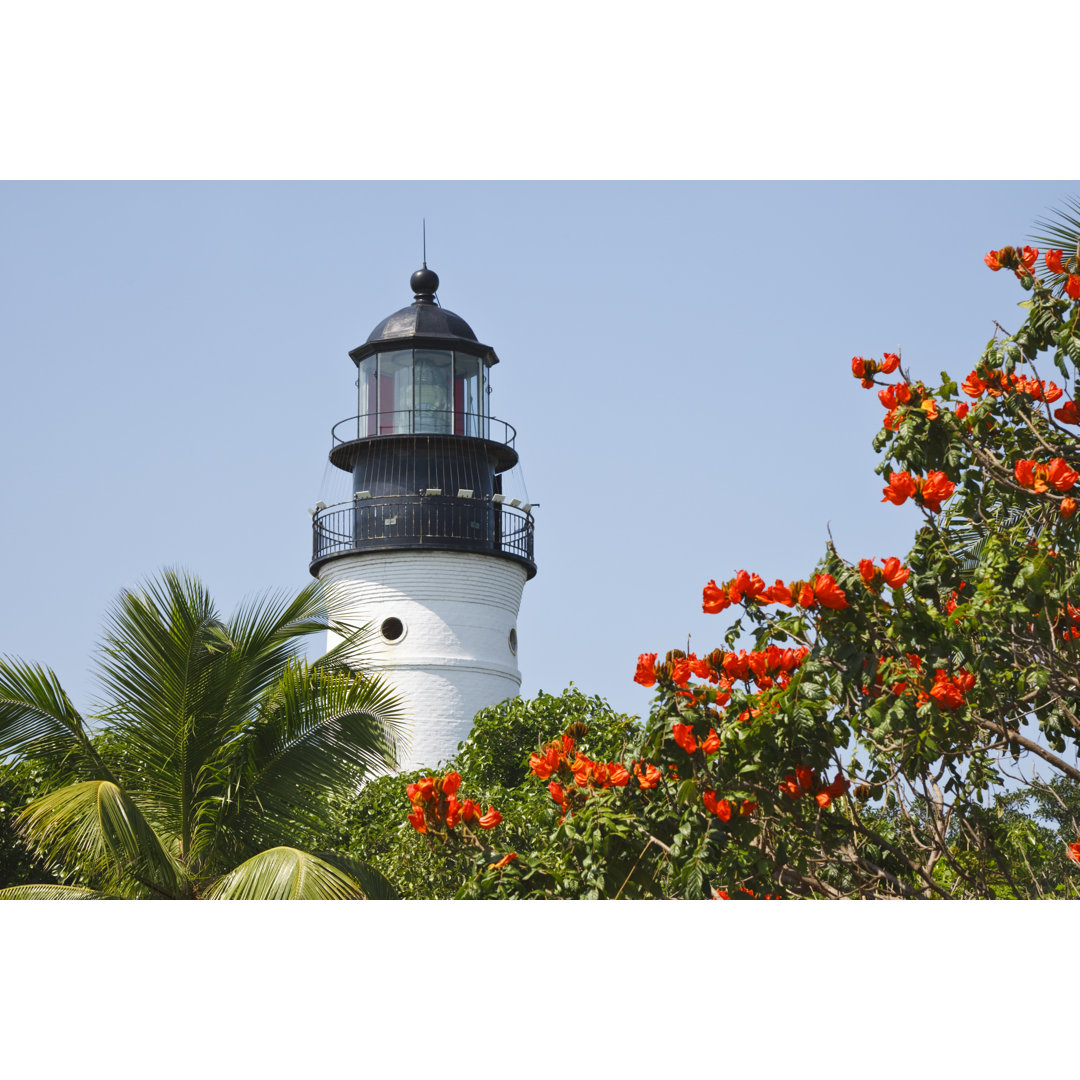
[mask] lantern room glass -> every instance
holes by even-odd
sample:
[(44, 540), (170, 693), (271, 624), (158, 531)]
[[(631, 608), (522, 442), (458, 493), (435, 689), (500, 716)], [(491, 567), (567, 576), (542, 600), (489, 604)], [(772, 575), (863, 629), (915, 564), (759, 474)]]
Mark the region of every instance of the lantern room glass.
[(414, 350), (413, 371), (414, 415), (414, 432), (421, 433), (449, 434), (451, 430), (451, 396), (453, 355), (450, 351), (422, 350)]
[(366, 438), (382, 435), (419, 433), (460, 435), (489, 438), (486, 366), (479, 358), (466, 353), (447, 350), (417, 349), (380, 352), (363, 360), (358, 367), (358, 399), (357, 438)]

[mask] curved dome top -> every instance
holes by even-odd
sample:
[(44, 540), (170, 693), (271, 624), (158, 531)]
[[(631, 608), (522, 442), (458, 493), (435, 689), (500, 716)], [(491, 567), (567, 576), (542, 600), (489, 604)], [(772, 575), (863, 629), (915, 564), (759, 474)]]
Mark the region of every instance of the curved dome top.
[(490, 346), (480, 344), (475, 334), (466, 321), (456, 314), (438, 305), (434, 297), (439, 284), (439, 276), (425, 266), (411, 275), (410, 284), (414, 291), (414, 299), (412, 304), (390, 315), (377, 324), (368, 336), (364, 345), (350, 351), (350, 357), (357, 363), (387, 344), (403, 347), (410, 343), (419, 347), (440, 348), (455, 348), (480, 357), (488, 364), (498, 363), (498, 359)]

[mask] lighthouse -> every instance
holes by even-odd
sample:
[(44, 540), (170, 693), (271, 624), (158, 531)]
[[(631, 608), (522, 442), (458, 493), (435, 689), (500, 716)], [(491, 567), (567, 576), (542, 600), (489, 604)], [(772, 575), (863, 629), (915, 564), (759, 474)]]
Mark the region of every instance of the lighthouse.
[(520, 687), (517, 620), (524, 584), (535, 575), (533, 505), (503, 494), (503, 474), (518, 463), (515, 428), (490, 414), (490, 371), (499, 361), (492, 347), (481, 344), (465, 320), (438, 304), (439, 277), (425, 265), (411, 276), (412, 303), (379, 322), (362, 345), (349, 352), (357, 372), (357, 414), (334, 425), (329, 459), (333, 466), (352, 475), (352, 498), (334, 505), (318, 505), (313, 515), (312, 575), (328, 585), (334, 619), (349, 626), (371, 625), (376, 637), (364, 660), (397, 690), (411, 727), (411, 743), (399, 757), (400, 770), (434, 766), (453, 755), (479, 709), (516, 695)]

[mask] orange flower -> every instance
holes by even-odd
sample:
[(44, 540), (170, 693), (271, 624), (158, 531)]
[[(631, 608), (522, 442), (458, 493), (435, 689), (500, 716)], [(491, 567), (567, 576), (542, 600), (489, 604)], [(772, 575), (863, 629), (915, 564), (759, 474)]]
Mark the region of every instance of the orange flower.
[(965, 419), (967, 416), (969, 411), (969, 407), (967, 403), (960, 403), (956, 408), (955, 413), (956, 417), (961, 420)]
[(462, 808), (458, 803), (456, 795), (450, 795), (446, 803), (445, 820), (448, 829), (453, 829), (461, 819), (462, 815)]
[[(647, 790), (656, 788), (661, 777), (661, 773), (658, 767), (642, 761), (634, 764), (633, 771), (638, 781), (638, 785), (641, 790)], [(642, 771), (642, 766), (646, 767)]]
[(998, 251), (993, 250), (984, 255), (984, 263), (993, 271), (997, 271), (1001, 269), (1001, 265), (998, 260)]
[(888, 353), (884, 353), (883, 363), (879, 366), (882, 373), (889, 374), (893, 373), (899, 365), (900, 359), (897, 354)]
[(826, 808), (830, 805), (831, 799), (829, 793), (823, 789), (814, 796), (816, 803), (822, 808)]
[(1063, 249), (1051, 249), (1046, 251), (1044, 258), (1045, 263), (1048, 269), (1055, 274), (1060, 274), (1064, 272), (1064, 267), (1062, 261)]
[(1053, 412), (1054, 417), (1063, 423), (1072, 424), (1080, 424), (1080, 411), (1078, 411), (1075, 401), (1070, 400)]
[(1048, 489), (1044, 477), (1039, 478), (1038, 482), (1042, 487), (1036, 487), (1036, 478), (1034, 474), (1035, 462), (1029, 459), (1019, 459), (1014, 466), (1014, 475), (1018, 484), (1025, 488), (1033, 488), (1038, 492), (1044, 492)]
[(986, 384), (979, 377), (976, 371), (973, 370), (961, 385), (961, 389), (969, 396), (976, 398), (980, 397), (986, 390)]
[(796, 779), (803, 793), (809, 793), (814, 785), (814, 772), (809, 766), (797, 766), (795, 772)]
[(490, 865), (490, 868), (495, 869), (501, 869), (506, 867), (510, 862), (518, 859), (518, 855), (514, 852), (509, 852), (498, 861)]
[(688, 725), (679, 723), (672, 724), (673, 736), (676, 742), (686, 753), (691, 754), (695, 752), (697, 748), (697, 743), (693, 734), (692, 728)]
[(578, 752), (573, 763), (571, 763), (570, 768), (576, 784), (581, 787), (587, 786), (589, 773), (593, 764), (591, 760)]
[(630, 775), (626, 768), (620, 763), (611, 763), (607, 766), (608, 772), (608, 783), (612, 786), (617, 786), (622, 787), (627, 785)]
[(890, 472), (889, 483), (883, 490), (884, 497), (881, 501), (890, 501), (897, 505), (903, 504), (907, 498), (913, 496), (916, 492), (916, 484), (908, 472)]
[(692, 674), (689, 657), (676, 657), (672, 666), (672, 681), (678, 685), (686, 685)]
[(442, 779), (441, 789), (443, 793), (448, 796), (454, 795), (460, 787), (461, 781), (461, 777), (459, 773), (455, 772), (450, 772)]
[(784, 583), (781, 579), (777, 579), (774, 585), (769, 587), (764, 594), (770, 602), (783, 604), (789, 607), (793, 606), (794, 602), (791, 591)]
[(1062, 458), (1054, 458), (1049, 462), (1046, 472), (1047, 478), (1054, 488), (1061, 492), (1069, 491), (1076, 483), (1080, 476), (1076, 471), (1070, 468)]
[(1080, 277), (1074, 274), (1070, 274), (1067, 279), (1065, 287), (1065, 291), (1068, 296), (1074, 300), (1080, 299)]
[(929, 470), (925, 479), (917, 483), (916, 500), (920, 502), (928, 509), (935, 513), (941, 512), (941, 503), (951, 497), (955, 490), (955, 485), (949, 480), (943, 472), (936, 470)]
[[(853, 376), (860, 379), (867, 377), (867, 363), (863, 357), (859, 356), (854, 356), (851, 362), (851, 368)], [(871, 366), (871, 374), (872, 372), (872, 364)]]
[(934, 420), (938, 418), (939, 414), (936, 401), (932, 398), (926, 397), (920, 403), (920, 408), (926, 415), (929, 420)]
[(896, 589), (901, 587), (907, 580), (910, 574), (910, 569), (902, 566), (899, 559), (894, 556), (884, 560), (883, 578), (890, 587)]
[(487, 829), (493, 828), (502, 821), (502, 814), (489, 805), (488, 813), (478, 819), (478, 823), (482, 828)]
[(467, 824), (480, 818), (480, 807), (471, 800), (467, 798), (461, 806), (461, 819)]
[(1033, 268), (1039, 253), (1038, 249), (1028, 246), (1024, 246), (1020, 255), (1020, 260), (1025, 268), (1030, 272)]
[(549, 746), (542, 755), (533, 752), (530, 757), (530, 769), (538, 779), (544, 780), (551, 776), (558, 769), (560, 762), (560, 755), (556, 746)]
[(838, 771), (832, 783), (823, 789), (831, 798), (836, 798), (846, 794), (850, 786), (849, 781), (843, 778), (842, 774)]
[(719, 588), (713, 579), (703, 588), (703, 612), (709, 614), (715, 614), (727, 608), (731, 602), (725, 590)]
[(703, 793), (703, 802), (709, 813), (714, 814), (724, 822), (728, 822), (731, 817), (732, 809), (729, 801), (725, 798), (717, 799), (715, 792), (710, 790)]
[(645, 687), (650, 687), (654, 685), (656, 681), (655, 665), (657, 653), (639, 655), (634, 681)]
[(1080, 863), (1080, 838), (1078, 842), (1073, 844), (1067, 845), (1066, 857), (1070, 860), (1075, 862)]
[(756, 801), (750, 800), (746, 800), (741, 803), (739, 810), (740, 816), (749, 816), (755, 811), (758, 805)]
[(975, 686), (975, 675), (962, 669), (958, 675), (950, 678), (944, 669), (938, 669), (935, 673), (933, 684), (928, 695), (942, 708), (953, 710), (961, 707), (964, 703), (964, 694)]
[(780, 785), (780, 790), (791, 799), (798, 799), (805, 793), (793, 775), (787, 774), (784, 780)]
[(408, 816), (408, 820), (415, 830), (421, 833), (426, 833), (427, 829), (424, 812), (422, 806), (416, 806), (412, 812)]
[(565, 792), (563, 786), (553, 780), (548, 786), (549, 793), (554, 801), (560, 806), (565, 808)]
[(804, 582), (799, 584), (797, 602), (800, 606), (809, 608), (815, 604), (815, 596), (813, 588), (810, 584)]
[(1075, 514), (1077, 507), (1076, 501), (1071, 497), (1066, 496), (1063, 500), (1060, 507), (1061, 515), (1065, 518), (1070, 518)]
[(701, 744), (702, 751), (707, 755), (717, 752), (721, 747), (721, 741), (714, 728), (709, 731), (708, 737)]
[(843, 591), (837, 584), (831, 574), (825, 574), (815, 577), (813, 588), (815, 598), (824, 607), (835, 610), (841, 610), (847, 608), (849, 604)]

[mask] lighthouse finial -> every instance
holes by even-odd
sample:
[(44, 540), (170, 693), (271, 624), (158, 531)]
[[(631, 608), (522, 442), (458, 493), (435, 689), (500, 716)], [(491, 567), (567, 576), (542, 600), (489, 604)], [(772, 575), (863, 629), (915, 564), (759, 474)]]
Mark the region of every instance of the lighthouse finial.
[(427, 269), (426, 258), (426, 218), (422, 218), (422, 250), (423, 254), (422, 263), (422, 268)]

